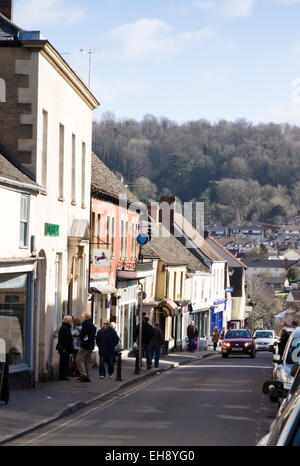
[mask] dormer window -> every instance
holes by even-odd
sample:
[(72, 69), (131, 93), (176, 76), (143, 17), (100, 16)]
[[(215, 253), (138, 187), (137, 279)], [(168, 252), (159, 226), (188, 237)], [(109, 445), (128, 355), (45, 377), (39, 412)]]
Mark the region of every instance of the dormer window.
[(5, 79), (0, 78), (0, 102), (6, 102), (6, 84), (4, 80)]

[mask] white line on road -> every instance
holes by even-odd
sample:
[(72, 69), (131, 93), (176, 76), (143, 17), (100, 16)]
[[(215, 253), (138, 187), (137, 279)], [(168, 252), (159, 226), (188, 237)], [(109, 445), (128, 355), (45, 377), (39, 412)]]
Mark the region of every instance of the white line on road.
[(217, 368), (215, 367), (221, 368), (219, 367), (226, 368), (247, 368), (261, 369), (271, 369), (271, 366), (261, 366), (241, 365), (224, 365), (218, 364), (220, 365), (185, 365), (177, 367), (180, 369), (191, 368), (199, 368), (197, 369), (206, 368)]

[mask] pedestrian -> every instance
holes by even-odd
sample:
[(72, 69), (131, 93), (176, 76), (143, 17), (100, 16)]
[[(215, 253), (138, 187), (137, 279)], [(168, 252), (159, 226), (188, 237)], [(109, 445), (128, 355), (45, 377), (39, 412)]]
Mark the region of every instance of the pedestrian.
[(159, 364), (159, 360), (161, 349), (161, 345), (163, 344), (164, 340), (163, 335), (158, 323), (154, 323), (156, 324), (153, 327), (153, 336), (150, 341), (149, 350), (150, 363), (150, 367), (152, 366), (153, 356), (154, 358), (154, 362), (155, 368), (158, 368)]
[(223, 328), (220, 335), (220, 339), (223, 340), (225, 337), (226, 330), (224, 326)]
[(92, 352), (94, 348), (95, 344), (95, 340), (96, 328), (93, 323), (91, 319), (91, 314), (88, 312), (84, 312), (82, 315), (82, 327), (79, 335), (80, 345), (77, 355), (76, 360), (77, 367), (80, 375), (78, 380), (82, 382), (90, 382), (92, 364)]
[(106, 365), (107, 365), (109, 377), (112, 378), (114, 370), (115, 348), (119, 342), (119, 338), (116, 332), (110, 324), (109, 320), (105, 320), (103, 324), (103, 328), (97, 331), (96, 341), (99, 351), (99, 356), (100, 360), (99, 367), (99, 378), (104, 379), (106, 375)]
[(64, 381), (70, 380), (67, 378), (68, 370), (69, 366), (70, 354), (72, 354), (74, 350), (73, 341), (71, 330), (72, 322), (72, 316), (68, 315), (64, 317), (64, 318), (58, 334), (58, 342), (56, 348), (59, 353), (59, 380), (66, 380)]
[(214, 351), (216, 351), (218, 341), (220, 337), (220, 334), (217, 327), (215, 327), (213, 331), (211, 337), (212, 335), (212, 339)]
[(116, 358), (122, 350), (122, 345), (120, 339), (120, 337), (118, 333), (117, 326), (115, 322), (111, 322), (110, 325), (116, 332), (118, 337), (118, 342), (115, 348), (115, 354), (114, 363), (116, 363)]
[[(147, 364), (147, 369), (151, 369), (149, 348), (150, 342), (154, 334), (153, 332), (153, 328), (149, 323), (149, 317), (145, 316), (143, 317), (142, 326), (142, 340), (141, 344), (142, 348), (142, 355), (146, 358)], [(136, 326), (136, 330), (134, 338), (135, 343), (138, 339), (139, 335), (139, 331), (140, 325)]]
[(282, 358), (284, 351), (286, 345), (290, 335), (290, 333), (283, 327), (280, 332), (279, 339), (278, 348), (278, 352)]
[(76, 359), (78, 351), (80, 347), (80, 341), (79, 337), (82, 327), (81, 320), (78, 318), (73, 318), (73, 326), (72, 335), (73, 339), (74, 351), (72, 359), (72, 372), (74, 376), (79, 376), (79, 372), (77, 368)]
[(192, 352), (192, 354), (195, 350), (195, 340), (198, 336), (199, 333), (197, 328), (195, 325), (194, 321), (191, 321), (187, 328), (187, 336), (189, 340), (189, 352)]

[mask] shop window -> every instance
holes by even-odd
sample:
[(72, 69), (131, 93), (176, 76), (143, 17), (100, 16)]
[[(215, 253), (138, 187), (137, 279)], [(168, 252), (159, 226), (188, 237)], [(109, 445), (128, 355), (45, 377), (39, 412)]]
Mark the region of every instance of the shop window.
[(6, 84), (4, 80), (5, 79), (0, 78), (0, 102), (5, 103), (6, 101)]
[(29, 305), (30, 295), (29, 291), (30, 277), (30, 273), (24, 273), (12, 274), (0, 274), (0, 339), (5, 340), (5, 350), (8, 356), (9, 364), (14, 365), (23, 364), (28, 362), (29, 344)]

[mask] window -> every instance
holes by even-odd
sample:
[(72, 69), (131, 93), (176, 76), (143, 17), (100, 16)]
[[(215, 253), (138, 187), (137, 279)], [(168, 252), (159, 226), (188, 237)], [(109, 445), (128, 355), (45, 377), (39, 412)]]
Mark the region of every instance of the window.
[(30, 292), (32, 281), (32, 273), (9, 273), (7, 274), (0, 274), (0, 339), (4, 339), (6, 346), (5, 350), (8, 355), (8, 360), (9, 364), (15, 365), (29, 362), (29, 340), (30, 308)]
[(48, 138), (48, 112), (44, 110), (43, 109), (42, 116), (42, 143), (41, 164), (41, 182), (42, 186), (46, 187), (47, 185), (47, 160)]
[(124, 258), (124, 220), (121, 220), (121, 258)]
[(64, 127), (61, 123), (59, 126), (59, 200), (65, 200), (63, 199), (64, 191)]
[(110, 218), (111, 217), (107, 216), (107, 229), (106, 240), (107, 246), (106, 244), (107, 249), (111, 249), (110, 238)]
[(128, 222), (126, 222), (125, 225), (125, 256), (127, 259), (128, 249)]
[(135, 255), (135, 225), (136, 224), (132, 223), (131, 228), (131, 257), (133, 260), (136, 256)]
[(112, 257), (114, 256), (115, 246), (115, 219), (113, 216), (111, 219), (111, 249)]
[(54, 327), (54, 331), (57, 330), (61, 322), (62, 314), (60, 314), (60, 313), (62, 309), (61, 294), (62, 276), (62, 255), (63, 254), (60, 253), (56, 254), (55, 271), (55, 278), (54, 301), (54, 322), (53, 320)]
[(176, 299), (176, 290), (177, 282), (176, 284), (177, 280), (177, 274), (178, 273), (174, 272), (174, 282), (173, 295), (174, 302)]
[(72, 204), (75, 205), (76, 205), (76, 138), (74, 134), (72, 134), (72, 170), (71, 174), (72, 178), (71, 194)]
[(97, 219), (97, 245), (99, 249), (101, 245), (101, 214), (98, 214)]
[(82, 142), (82, 208), (83, 208), (87, 207), (85, 205), (86, 181), (86, 146), (85, 142)]
[(5, 79), (0, 78), (0, 102), (5, 103), (6, 101), (6, 84), (4, 80)]
[(20, 217), (20, 247), (25, 248), (23, 247), (27, 248), (29, 244), (29, 217), (30, 197), (27, 195), (21, 195)]
[(95, 244), (94, 245), (95, 241), (95, 212), (92, 212), (91, 223), (91, 237), (92, 249), (94, 248)]

